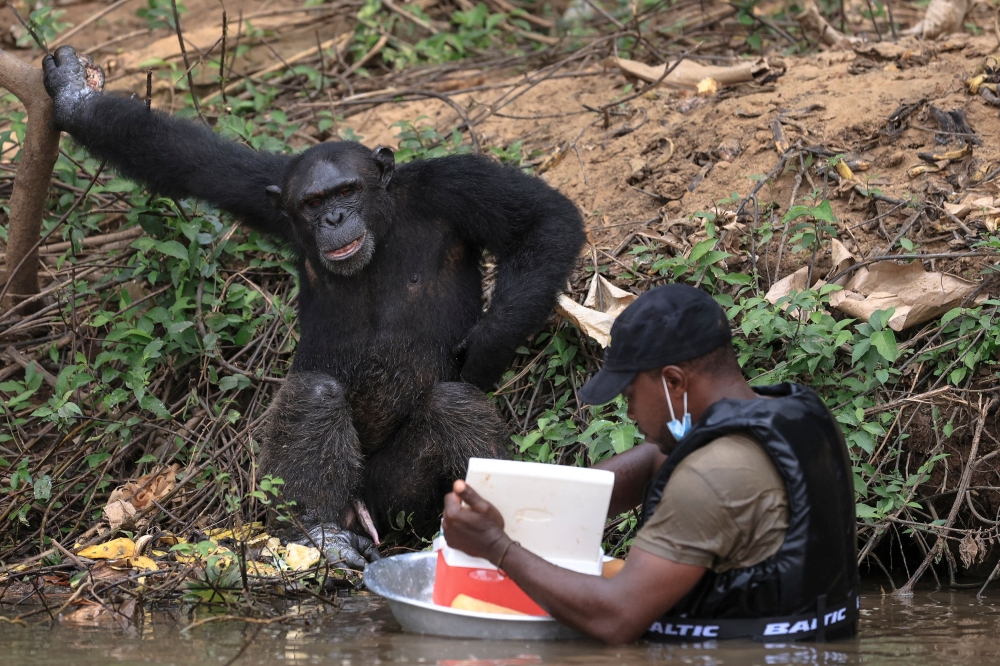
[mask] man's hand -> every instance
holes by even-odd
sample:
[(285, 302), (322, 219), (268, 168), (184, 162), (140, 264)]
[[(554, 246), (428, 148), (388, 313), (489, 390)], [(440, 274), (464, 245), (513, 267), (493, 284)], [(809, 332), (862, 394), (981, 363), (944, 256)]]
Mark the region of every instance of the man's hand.
[[(453, 492), (446, 495), (443, 525), (444, 535), (448, 545), (474, 557), (481, 557), (496, 565), (511, 540), (504, 532), (504, 521), (498, 510), (472, 490), (463, 480), (455, 480), (453, 487)], [(463, 500), (467, 506), (462, 506)]]
[(103, 71), (89, 56), (78, 54), (71, 46), (60, 46), (52, 55), (46, 55), (43, 60), (44, 84), (47, 92), (53, 100), (53, 124), (57, 130), (69, 129), (73, 117), (81, 104), (89, 97), (102, 91), (105, 79)]

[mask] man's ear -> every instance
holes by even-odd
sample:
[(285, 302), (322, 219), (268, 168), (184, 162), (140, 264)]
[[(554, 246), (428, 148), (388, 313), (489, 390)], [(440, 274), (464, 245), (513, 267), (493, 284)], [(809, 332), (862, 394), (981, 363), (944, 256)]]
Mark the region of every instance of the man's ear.
[(662, 367), (660, 374), (663, 380), (658, 380), (662, 388), (662, 383), (665, 382), (669, 390), (673, 393), (679, 396), (689, 389), (689, 378), (686, 372), (682, 368), (674, 365)]
[(283, 210), (281, 200), (282, 196), (282, 192), (280, 187), (276, 185), (272, 185), (267, 187), (265, 191), (268, 198), (273, 205), (279, 210)]
[(383, 187), (388, 188), (393, 176), (395, 163), (393, 150), (385, 146), (379, 146), (372, 150), (372, 156), (376, 164), (380, 171), (380, 179)]

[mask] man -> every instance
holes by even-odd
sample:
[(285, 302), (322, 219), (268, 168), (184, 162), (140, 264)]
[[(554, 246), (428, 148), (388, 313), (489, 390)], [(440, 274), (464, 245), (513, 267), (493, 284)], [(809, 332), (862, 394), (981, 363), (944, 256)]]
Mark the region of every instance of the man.
[(521, 547), (504, 533), (501, 514), (461, 480), (445, 498), (444, 535), (451, 546), (493, 562), (557, 620), (608, 643), (625, 643), (639, 638), (695, 640), (744, 637), (776, 641), (835, 638), (855, 635), (859, 604), (854, 497), (850, 460), (840, 429), (820, 398), (807, 387), (789, 384), (752, 389), (743, 377), (736, 358), (725, 313), (709, 294), (683, 284), (656, 287), (638, 298), (616, 319), (602, 369), (579, 393), (583, 403), (604, 404), (622, 392), (646, 442), (597, 466), (616, 473), (610, 517), (642, 504), (642, 523), (624, 568), (613, 578), (589, 576), (557, 567)]

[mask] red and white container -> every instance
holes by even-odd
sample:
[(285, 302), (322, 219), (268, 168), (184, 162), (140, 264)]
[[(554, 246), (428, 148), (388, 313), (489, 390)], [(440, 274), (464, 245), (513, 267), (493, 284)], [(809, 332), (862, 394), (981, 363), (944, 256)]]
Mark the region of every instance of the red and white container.
[[(537, 463), (471, 458), (465, 480), (477, 493), (496, 507), (504, 518), (506, 533), (525, 548), (554, 564), (583, 574), (600, 575), (603, 559), (601, 543), (614, 482), (614, 473), (607, 471)], [(442, 535), (434, 543), (438, 553), (433, 598), (434, 603), (448, 607), (461, 594), (531, 615), (547, 615), (544, 611), (508, 577), (485, 559), (475, 558), (448, 546)]]

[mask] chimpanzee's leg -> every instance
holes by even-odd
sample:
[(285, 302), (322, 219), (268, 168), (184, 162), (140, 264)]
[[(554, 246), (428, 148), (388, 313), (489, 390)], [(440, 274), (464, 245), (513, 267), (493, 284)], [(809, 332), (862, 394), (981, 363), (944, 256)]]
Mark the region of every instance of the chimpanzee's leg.
[(470, 457), (508, 458), (509, 430), (494, 406), (481, 390), (470, 384), (458, 382), (441, 382), (433, 388), (425, 404), (392, 438), (390, 443), (365, 461), (362, 489), (365, 502), (379, 530), (385, 530), (401, 510), (407, 516), (413, 515), (413, 524), (417, 526), (439, 519), (445, 493), (450, 491), (453, 480), (464, 477)]
[(343, 387), (330, 375), (309, 372), (291, 375), (279, 390), (267, 421), (257, 434), (261, 446), (260, 474), (279, 477), (284, 481), (283, 495), (286, 500), (294, 500), (297, 520), (309, 530), (310, 537), (299, 534), (300, 541), (322, 543), (331, 559), (342, 559), (354, 566), (364, 567), (365, 559), (377, 558), (377, 550), (369, 540), (348, 530), (353, 527), (361, 527), (357, 509), (363, 466), (361, 449)]

